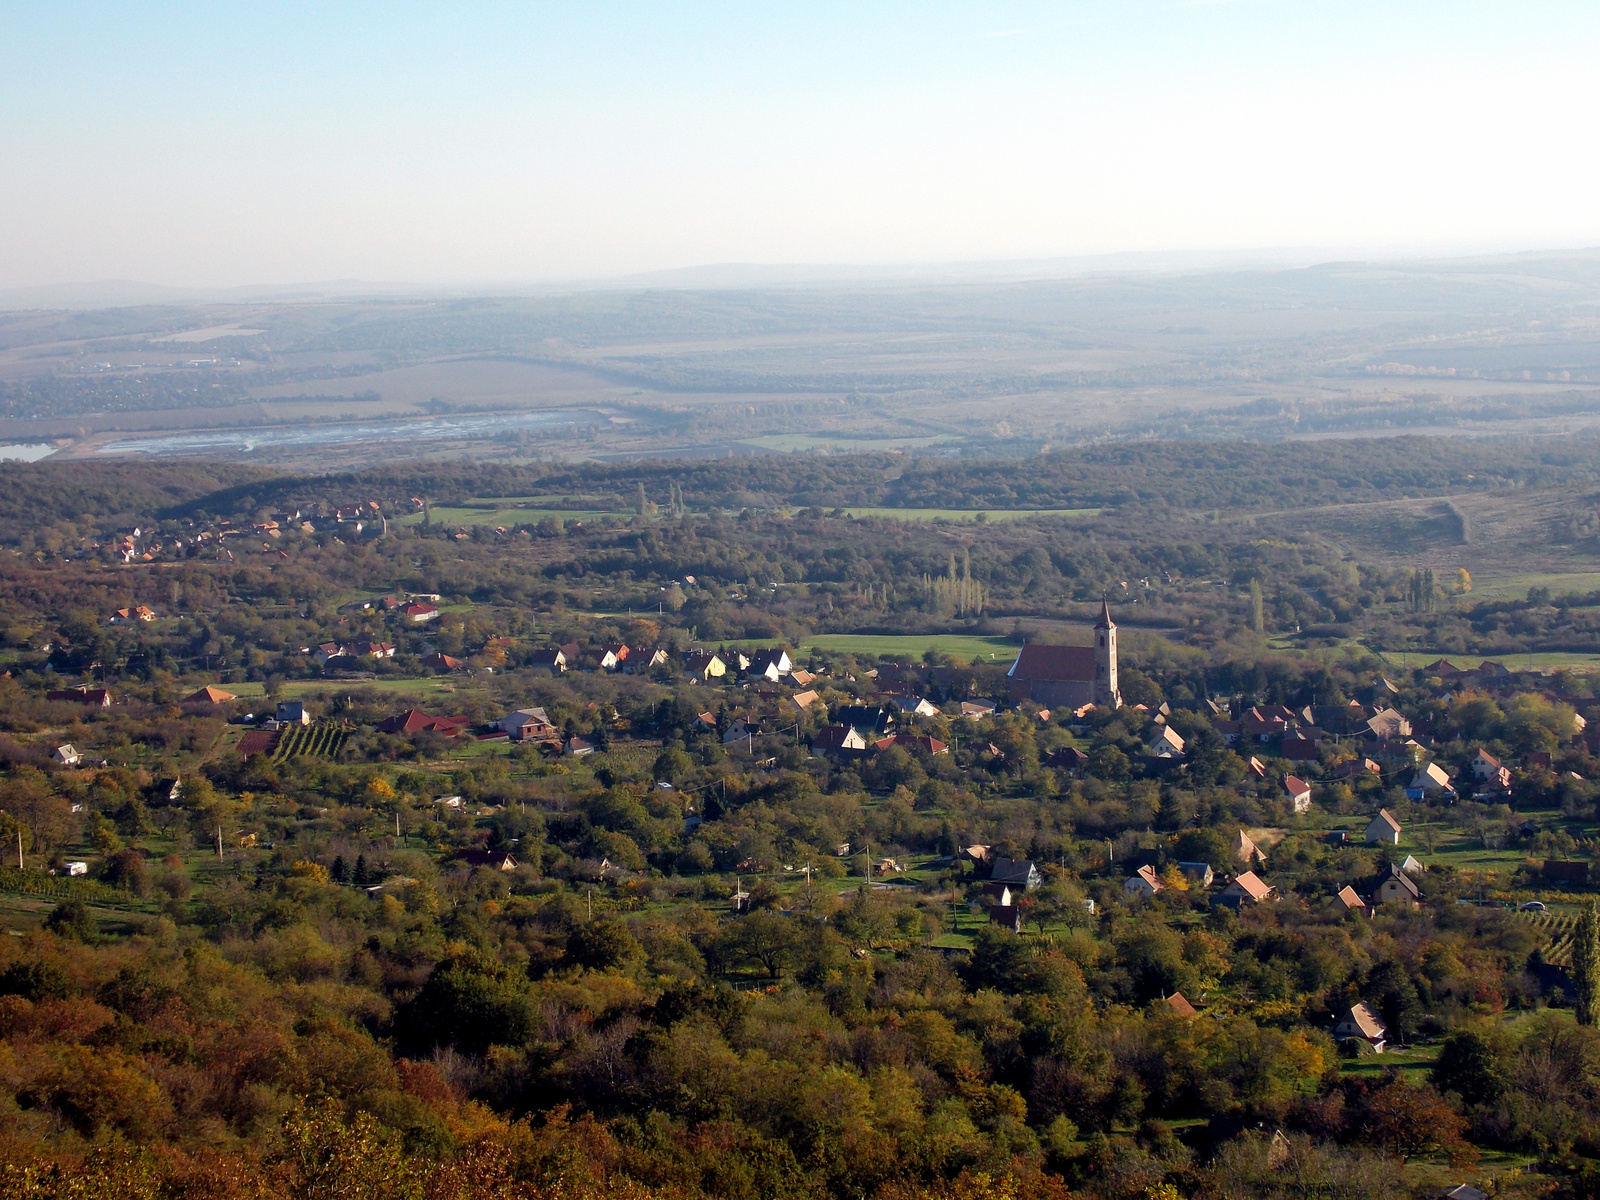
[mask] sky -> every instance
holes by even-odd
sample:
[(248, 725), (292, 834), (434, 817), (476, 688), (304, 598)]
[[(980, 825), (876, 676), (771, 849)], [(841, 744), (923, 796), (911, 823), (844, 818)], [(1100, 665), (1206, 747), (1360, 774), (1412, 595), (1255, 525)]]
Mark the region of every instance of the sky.
[(816, 264), (946, 263), (1114, 253), (1312, 248), (1328, 254), (1398, 255), (1599, 245), (1600, 3), (1559, 0), (1319, 0), (1059, 0), (1055, 3), (763, 3), (181, 4), (0, 1), (0, 289), (112, 278), (203, 288), (347, 279), (457, 285), (590, 279), (713, 263)]

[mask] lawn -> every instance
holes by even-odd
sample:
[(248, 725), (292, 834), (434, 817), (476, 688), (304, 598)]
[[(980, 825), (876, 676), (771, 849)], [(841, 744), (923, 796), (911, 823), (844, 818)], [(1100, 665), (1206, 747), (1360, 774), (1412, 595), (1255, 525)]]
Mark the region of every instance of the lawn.
[(1548, 587), (1554, 596), (1566, 593), (1585, 593), (1600, 590), (1600, 573), (1538, 573), (1530, 572), (1476, 579), (1473, 591), (1465, 599), (1524, 597), (1528, 589), (1534, 587)]
[(926, 650), (933, 648), (966, 661), (979, 658), (999, 664), (1008, 663), (1015, 659), (1019, 647), (1004, 638), (959, 634), (896, 635), (847, 634), (824, 634), (806, 638), (800, 651), (817, 650), (849, 653), (868, 656), (889, 655), (908, 658), (920, 658)]
[[(281, 690), (284, 698), (297, 698), (320, 691), (346, 691), (358, 689), (373, 689), (383, 692), (419, 694), (438, 694), (456, 691), (462, 682), (459, 675), (417, 678), (345, 679), (335, 678), (284, 681)], [(265, 698), (264, 684), (258, 681), (217, 685), (243, 699)]]

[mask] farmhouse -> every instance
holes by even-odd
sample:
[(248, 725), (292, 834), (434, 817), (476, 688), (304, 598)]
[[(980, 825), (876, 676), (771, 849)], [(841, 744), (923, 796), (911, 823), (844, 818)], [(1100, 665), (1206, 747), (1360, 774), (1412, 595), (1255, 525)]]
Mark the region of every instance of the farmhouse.
[(1251, 871), (1246, 871), (1236, 877), (1232, 883), (1214, 898), (1213, 903), (1238, 909), (1250, 904), (1257, 904), (1269, 900), (1274, 890)]
[(1283, 790), (1291, 802), (1296, 815), (1302, 815), (1311, 808), (1311, 785), (1298, 777), (1290, 775), (1283, 780)]
[(1368, 845), (1385, 844), (1398, 844), (1401, 832), (1401, 825), (1385, 807), (1374, 817), (1367, 827), (1365, 837)]
[(1331, 1032), (1337, 1041), (1357, 1040), (1366, 1042), (1376, 1052), (1381, 1053), (1386, 1043), (1387, 1032), (1385, 1027), (1368, 1006), (1363, 1002), (1357, 1002), (1336, 1019)]

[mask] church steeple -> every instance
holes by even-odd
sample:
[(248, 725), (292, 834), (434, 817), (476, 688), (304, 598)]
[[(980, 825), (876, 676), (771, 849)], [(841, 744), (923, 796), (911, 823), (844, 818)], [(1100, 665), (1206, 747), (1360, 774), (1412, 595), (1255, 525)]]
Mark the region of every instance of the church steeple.
[(1101, 615), (1095, 626), (1095, 658), (1094, 704), (1117, 708), (1121, 706), (1121, 700), (1118, 679), (1117, 644), (1116, 626), (1111, 618), (1108, 600), (1103, 598)]

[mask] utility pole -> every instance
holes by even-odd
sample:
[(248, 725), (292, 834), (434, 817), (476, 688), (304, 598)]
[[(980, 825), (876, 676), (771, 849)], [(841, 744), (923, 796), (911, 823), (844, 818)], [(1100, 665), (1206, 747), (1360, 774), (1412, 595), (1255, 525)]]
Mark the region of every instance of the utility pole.
[(223, 863), (223, 831), (220, 825), (217, 828), (217, 849), (219, 864)]
[(19, 825), (17, 833), (18, 871), (24, 870), (23, 847), (21, 827)]

